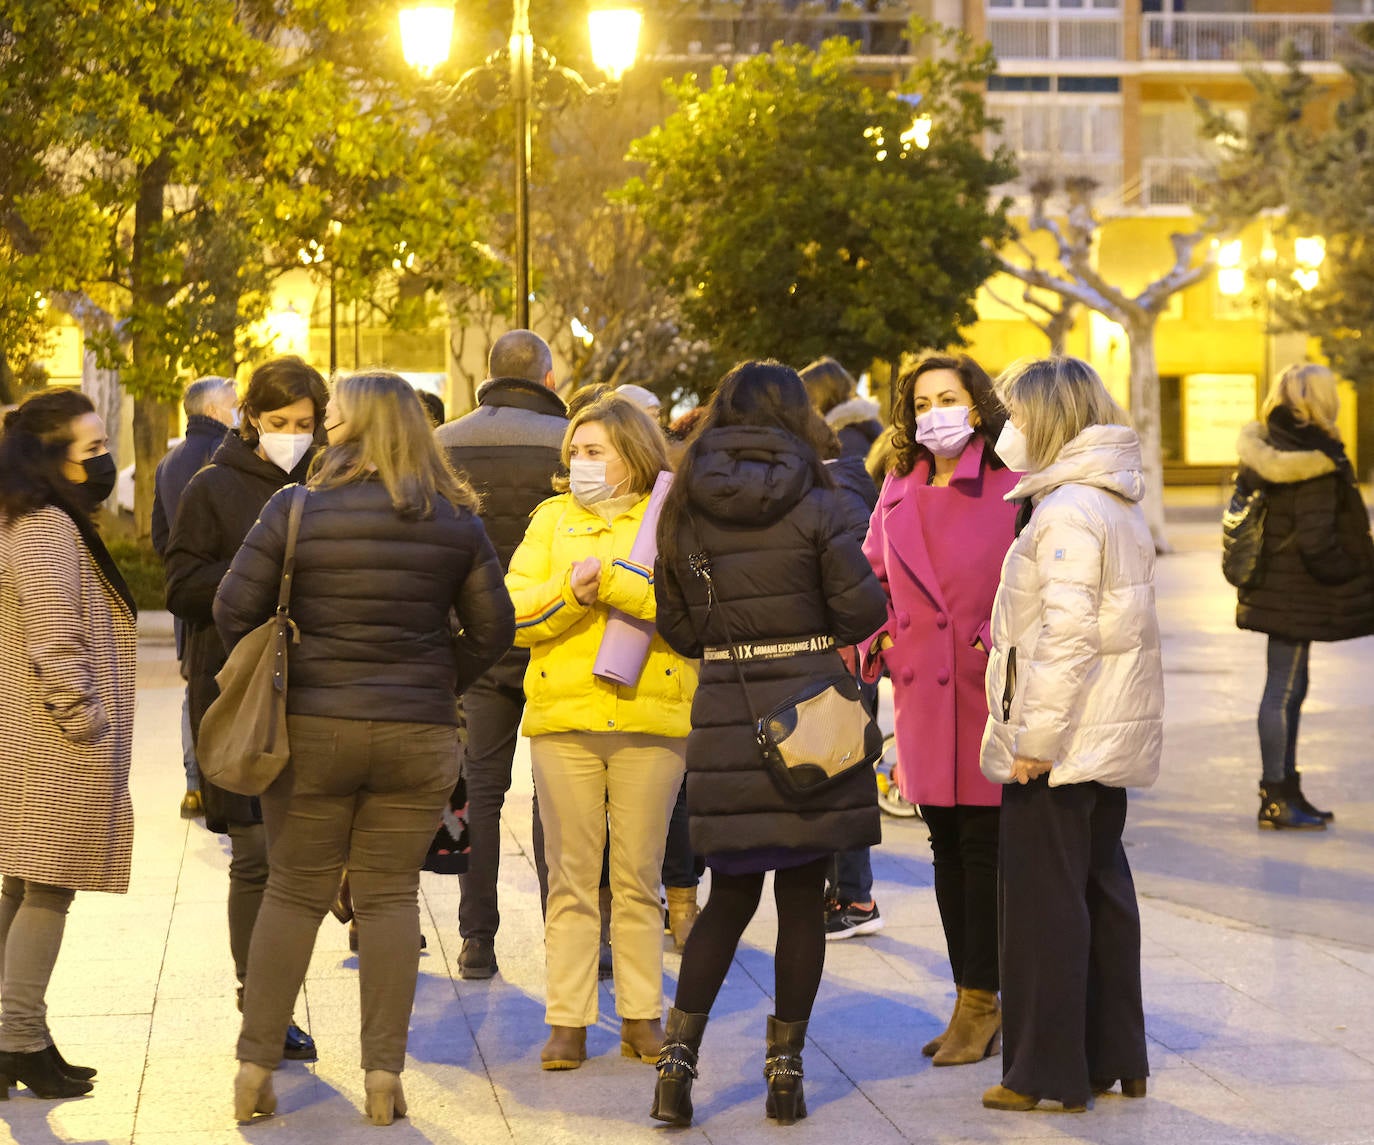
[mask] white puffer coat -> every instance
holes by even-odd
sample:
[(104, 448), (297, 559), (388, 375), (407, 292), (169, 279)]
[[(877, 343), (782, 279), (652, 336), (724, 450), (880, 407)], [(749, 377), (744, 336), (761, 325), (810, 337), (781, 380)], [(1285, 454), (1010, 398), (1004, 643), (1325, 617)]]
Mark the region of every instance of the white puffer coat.
[(986, 681), (990, 716), (982, 743), (981, 770), (993, 782), (1010, 783), (1013, 756), (1052, 761), (1051, 786), (1090, 781), (1116, 787), (1149, 786), (1157, 777), (1162, 747), (1164, 691), (1154, 589), (1155, 546), (1138, 503), (1145, 493), (1139, 442), (1134, 430), (1120, 426), (1093, 426), (1071, 440), (1048, 468), (1025, 476), (1006, 498), (1031, 498), (1035, 506), (1031, 520), (1006, 555), (992, 616), (992, 647)]

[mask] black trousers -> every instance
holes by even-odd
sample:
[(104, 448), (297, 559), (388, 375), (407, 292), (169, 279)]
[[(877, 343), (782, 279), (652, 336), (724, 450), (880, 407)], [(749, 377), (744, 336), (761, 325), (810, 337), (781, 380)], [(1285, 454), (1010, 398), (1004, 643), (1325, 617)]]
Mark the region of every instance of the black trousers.
[[(501, 814), (506, 794), (511, 785), (514, 758), (525, 701), (523, 689), (523, 665), (508, 665), (505, 659), (464, 692), (463, 704), (467, 727), (465, 774), (468, 798), (469, 864), (467, 873), (460, 875), (459, 929), (461, 937), (493, 940), (499, 926), (498, 888), (501, 847)], [(536, 795), (533, 805), (533, 846), (542, 904), (547, 900), (548, 874), (544, 854), (544, 842)]]
[(920, 811), (929, 830), (933, 856), (934, 888), (947, 943), (953, 979), (958, 987), (996, 992), (999, 988), (998, 943), (998, 865), (1000, 808), (966, 805), (949, 807), (922, 804)]
[(1025, 785), (1006, 784), (1001, 815), (1000, 887), (1003, 1024), (1003, 1085), (1019, 1093), (1081, 1106), (1091, 1095), (1090, 1079), (1145, 1078), (1148, 1074), (1140, 973), (1140, 922), (1133, 881), (1121, 839), (1127, 811), (1126, 791), (1090, 782), (1052, 787), (1045, 775)]

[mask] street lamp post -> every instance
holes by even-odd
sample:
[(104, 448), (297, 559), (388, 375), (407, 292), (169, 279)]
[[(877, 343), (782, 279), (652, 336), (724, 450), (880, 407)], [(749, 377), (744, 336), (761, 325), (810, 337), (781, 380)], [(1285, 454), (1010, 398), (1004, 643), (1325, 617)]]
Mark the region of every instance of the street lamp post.
[[(481, 66), (468, 70), (450, 89), (456, 92), (475, 74), (494, 68), (502, 54), (508, 56), (510, 93), (515, 118), (515, 325), (522, 329), (530, 328), (530, 177), (532, 146), (532, 104), (534, 96), (534, 67), (536, 56), (551, 70), (569, 81), (585, 95), (598, 91), (574, 70), (557, 64), (552, 57), (536, 48), (529, 21), (529, 0), (513, 0), (512, 30), (507, 48), (490, 56)], [(609, 84), (617, 84), (635, 59), (642, 16), (637, 8), (625, 5), (593, 7), (588, 18), (594, 63), (607, 74)], [(427, 3), (400, 11), (402, 46), (406, 61), (426, 75), (446, 60), (452, 37), (453, 13), (451, 0), (448, 4)]]
[[(1262, 391), (1272, 384), (1274, 371), (1273, 320), (1274, 305), (1278, 293), (1281, 270), (1273, 230), (1267, 225), (1258, 258), (1248, 268), (1244, 263), (1242, 241), (1238, 238), (1216, 245), (1217, 287), (1220, 293), (1234, 298), (1245, 292), (1248, 280), (1258, 277), (1262, 279), (1263, 299), (1254, 301), (1257, 308), (1262, 304), (1263, 366)], [(1325, 257), (1325, 244), (1323, 238), (1299, 236), (1293, 240), (1291, 280), (1304, 294), (1312, 291), (1318, 284), (1320, 276), (1319, 268)]]

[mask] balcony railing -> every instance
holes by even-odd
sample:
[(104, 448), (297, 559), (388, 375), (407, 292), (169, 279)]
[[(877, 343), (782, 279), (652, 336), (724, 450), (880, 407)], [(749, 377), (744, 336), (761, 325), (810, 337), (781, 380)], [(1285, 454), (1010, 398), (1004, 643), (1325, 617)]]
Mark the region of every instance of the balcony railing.
[(685, 14), (665, 17), (647, 36), (648, 56), (663, 61), (691, 61), (732, 58), (765, 52), (776, 42), (803, 45), (815, 49), (826, 39), (842, 35), (856, 43), (860, 58), (896, 59), (910, 57), (911, 49), (907, 34), (910, 16), (900, 11), (865, 13), (790, 11), (757, 4), (753, 13)]
[(1142, 159), (1139, 204), (1142, 208), (1194, 207), (1202, 201), (1202, 184), (1208, 176), (1215, 174), (1216, 166), (1212, 160), (1199, 157), (1178, 158), (1164, 157), (1147, 157)]
[(1123, 53), (1123, 22), (1118, 15), (1104, 18), (1100, 13), (1083, 16), (1061, 13), (1054, 15), (1003, 15), (995, 10), (988, 10), (987, 36), (999, 61), (1028, 60), (1069, 60), (1080, 61), (1121, 60)]
[(1147, 60), (1242, 63), (1253, 58), (1269, 62), (1282, 60), (1285, 43), (1292, 42), (1302, 59), (1312, 62), (1332, 62), (1356, 43), (1351, 31), (1368, 18), (1359, 16), (1307, 15), (1280, 14), (1264, 15), (1205, 13), (1144, 14), (1143, 20), (1142, 57)]
[(1119, 155), (1068, 155), (1058, 152), (1037, 152), (1021, 151), (1016, 157), (1021, 172), (1016, 179), (995, 189), (996, 191), (1020, 199), (1028, 198), (1033, 185), (1042, 181), (1052, 182), (1056, 188), (1062, 188), (1066, 180), (1081, 178), (1091, 179), (1097, 186), (1096, 199), (1100, 202), (1111, 202), (1119, 198), (1123, 179), (1123, 164)]

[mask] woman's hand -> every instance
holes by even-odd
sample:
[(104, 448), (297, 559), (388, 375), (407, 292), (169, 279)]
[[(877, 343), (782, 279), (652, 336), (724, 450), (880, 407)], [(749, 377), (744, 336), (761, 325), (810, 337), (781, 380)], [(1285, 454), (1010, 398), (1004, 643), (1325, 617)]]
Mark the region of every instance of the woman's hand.
[(1052, 767), (1052, 761), (1047, 761), (1030, 759), (1025, 757), (1015, 756), (1012, 763), (1011, 774), (1012, 779), (1023, 785), (1040, 776), (1048, 773)]
[(600, 560), (595, 557), (589, 557), (573, 564), (571, 568), (571, 585), (574, 596), (583, 606), (589, 606), (595, 603), (599, 592), (602, 566)]
[(871, 644), (869, 650), (870, 655), (875, 656), (880, 655), (889, 649), (894, 645), (890, 635), (884, 632), (875, 640)]

